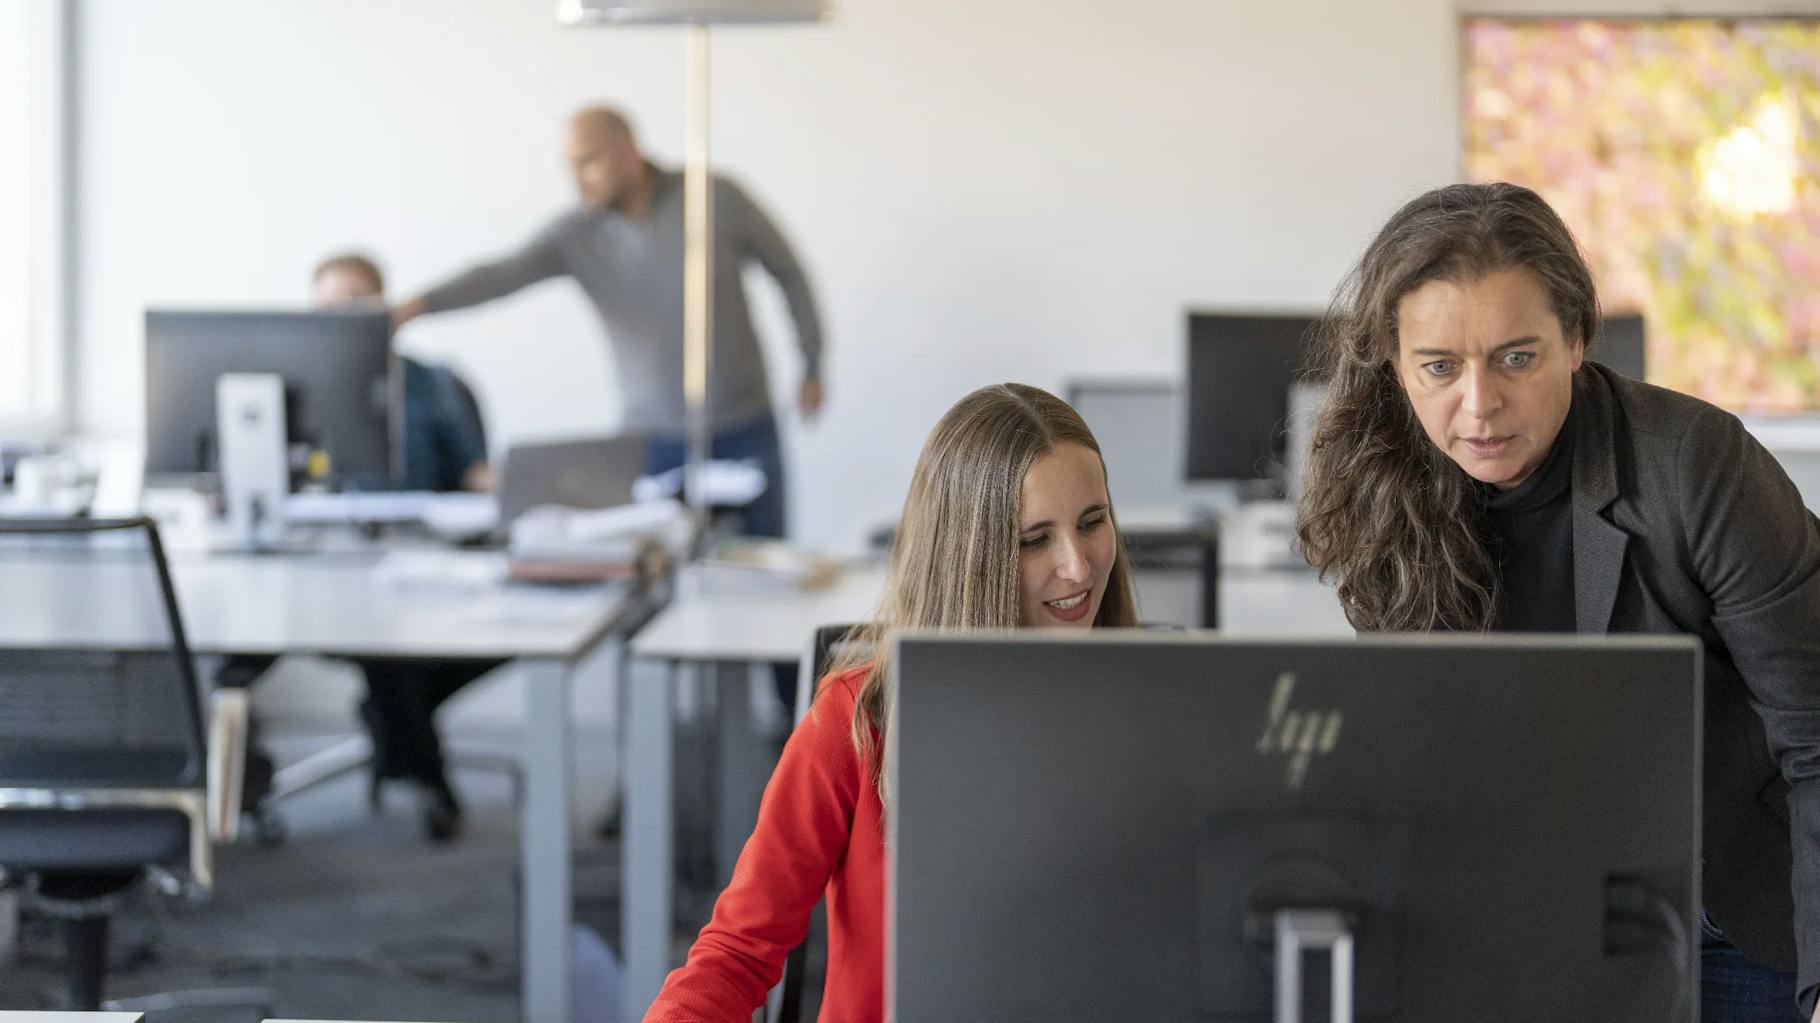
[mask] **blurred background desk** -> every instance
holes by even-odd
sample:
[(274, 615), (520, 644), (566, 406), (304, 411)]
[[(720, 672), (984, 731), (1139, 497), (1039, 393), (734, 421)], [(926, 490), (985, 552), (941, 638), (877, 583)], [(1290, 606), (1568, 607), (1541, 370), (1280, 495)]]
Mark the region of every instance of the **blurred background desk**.
[[(429, 577), (388, 581), (377, 551), (313, 555), (176, 555), (171, 565), (192, 649), (199, 654), (305, 654), (407, 658), (481, 657), (518, 660), (526, 675), (522, 860), (521, 1005), (526, 1023), (571, 1023), (570, 688), (575, 666), (603, 643), (621, 640), (651, 612), (652, 589), (642, 582), (559, 589), (504, 584), (440, 583)], [(0, 548), (0, 650), (56, 645), (124, 651), (168, 643), (155, 601), (130, 599), (133, 593), (156, 594), (149, 567), (123, 552), (96, 547)], [(495, 552), (446, 552), (450, 580), (475, 577), (475, 559), (499, 559)]]

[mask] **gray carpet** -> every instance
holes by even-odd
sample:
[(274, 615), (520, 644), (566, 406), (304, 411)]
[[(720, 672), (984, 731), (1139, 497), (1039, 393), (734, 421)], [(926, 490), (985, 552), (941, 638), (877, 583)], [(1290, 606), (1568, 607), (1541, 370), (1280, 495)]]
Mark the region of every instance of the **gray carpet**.
[[(168, 990), (251, 985), (270, 987), (275, 996), (272, 1015), (295, 1018), (375, 1020), (512, 1021), (518, 1019), (516, 921), (518, 825), (510, 785), (502, 776), (462, 771), (455, 778), (468, 809), (462, 838), (449, 846), (432, 846), (423, 838), (412, 792), (394, 785), (381, 815), (368, 812), (363, 780), (350, 777), (289, 801), (283, 808), (288, 837), (278, 848), (258, 848), (248, 838), (221, 852), (215, 895), (200, 905), (159, 898), (139, 889), (122, 897), (112, 943), (114, 966), (107, 995), (118, 998)], [(617, 850), (591, 833), (610, 778), (610, 749), (602, 736), (579, 736), (577, 783), (581, 805), (595, 808), (576, 817), (576, 918), (617, 945)], [(27, 916), (13, 962), (0, 968), (0, 1008), (56, 1008), (62, 948), (54, 924)], [(317, 744), (317, 740), (277, 734), (271, 740), (281, 762)], [(247, 1012), (169, 1013), (166, 1019), (246, 1019)], [(701, 912), (703, 899), (682, 900), (691, 918)]]
[[(400, 784), (389, 785), (382, 813), (368, 811), (365, 777), (350, 776), (283, 803), (286, 840), (276, 847), (258, 847), (249, 834), (219, 853), (216, 890), (206, 902), (190, 903), (154, 895), (142, 885), (119, 898), (107, 997), (122, 998), (176, 990), (253, 986), (271, 989), (273, 1017), (296, 1019), (443, 1021), (451, 1023), (511, 1023), (519, 1018), (517, 946), (518, 818), (511, 781), (502, 774), (462, 770), (453, 776), (466, 808), (462, 837), (450, 846), (431, 845), (424, 837), (414, 793)], [(599, 935), (616, 958), (619, 944), (618, 844), (595, 833), (619, 773), (610, 716), (581, 714), (583, 700), (611, 706), (611, 694), (578, 685), (575, 735), (574, 919)], [(355, 724), (344, 711), (354, 692), (344, 669), (304, 663), (292, 686), (262, 683), (258, 692), (267, 745), (283, 765), (341, 739)], [(26, 916), (11, 960), (0, 959), (0, 1009), (60, 1008), (62, 944), (54, 922)], [(440, 715), (452, 745), (510, 753), (518, 748), (515, 689), (487, 682)], [(676, 735), (678, 803), (700, 806), (708, 737), (704, 728), (683, 726)], [(705, 885), (677, 891), (674, 939), (676, 963), (710, 912), (717, 890)], [(153, 1023), (258, 1021), (256, 1011), (187, 1010), (147, 1015)], [(613, 1007), (579, 998), (576, 1023), (618, 1023)], [(813, 1019), (823, 964), (812, 954), (805, 1019)], [(679, 843), (694, 835), (696, 858), (681, 867), (699, 873), (704, 836), (698, 828), (680, 828)], [(578, 993), (599, 989), (599, 973), (577, 981)], [(283, 698), (314, 692), (314, 701), (285, 703)]]

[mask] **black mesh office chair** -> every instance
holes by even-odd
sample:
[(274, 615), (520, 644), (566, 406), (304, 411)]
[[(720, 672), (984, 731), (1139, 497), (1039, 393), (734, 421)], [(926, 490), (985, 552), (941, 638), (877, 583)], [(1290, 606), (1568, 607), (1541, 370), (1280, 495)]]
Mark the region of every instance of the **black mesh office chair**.
[[(219, 694), (210, 701), (206, 734), (196, 676), (166, 559), (151, 519), (0, 520), (0, 567), (9, 556), (71, 555), (73, 565), (99, 558), (115, 569), (105, 592), (83, 598), (131, 602), (161, 627), (118, 648), (21, 642), (0, 650), (0, 883), (23, 886), (28, 904), (61, 921), (68, 955), (65, 972), (66, 1002), (74, 1010), (102, 1008), (112, 897), (149, 874), (174, 868), (187, 874), (186, 892), (204, 894), (214, 885), (213, 843), (232, 839), (238, 816), (240, 775), (247, 709), (244, 690)], [(188, 1005), (249, 1005), (270, 1012), (269, 994), (256, 988), (153, 996), (131, 1007), (160, 1008)], [(99, 549), (102, 534), (143, 542), (143, 548)], [(54, 562), (45, 579), (56, 579)]]

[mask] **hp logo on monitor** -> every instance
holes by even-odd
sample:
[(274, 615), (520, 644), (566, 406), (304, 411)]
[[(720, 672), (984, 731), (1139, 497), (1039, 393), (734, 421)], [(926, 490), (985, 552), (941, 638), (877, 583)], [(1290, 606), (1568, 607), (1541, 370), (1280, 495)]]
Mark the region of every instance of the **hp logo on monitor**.
[(1314, 756), (1331, 753), (1336, 748), (1344, 716), (1340, 710), (1292, 710), (1289, 706), (1295, 684), (1295, 675), (1286, 672), (1278, 676), (1269, 705), (1268, 717), (1256, 747), (1259, 754), (1267, 756), (1288, 755), (1287, 783), (1290, 790), (1300, 790)]

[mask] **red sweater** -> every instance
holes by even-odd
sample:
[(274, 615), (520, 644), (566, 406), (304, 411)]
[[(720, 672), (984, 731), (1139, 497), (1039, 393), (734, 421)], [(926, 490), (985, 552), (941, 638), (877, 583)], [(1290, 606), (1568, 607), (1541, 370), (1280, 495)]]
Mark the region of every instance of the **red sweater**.
[(865, 667), (824, 680), (825, 689), (789, 740), (764, 793), (755, 830), (742, 851), (730, 881), (682, 967), (672, 972), (645, 1018), (646, 1023), (746, 1023), (780, 977), (789, 952), (804, 939), (812, 909), (825, 890), (828, 916), (827, 968), (820, 1020), (853, 1023), (884, 1020), (884, 932), (885, 892), (883, 808), (868, 766), (862, 763), (851, 741), (851, 721)]

